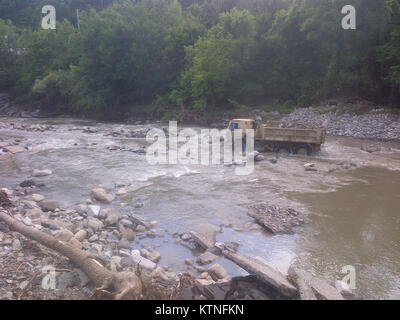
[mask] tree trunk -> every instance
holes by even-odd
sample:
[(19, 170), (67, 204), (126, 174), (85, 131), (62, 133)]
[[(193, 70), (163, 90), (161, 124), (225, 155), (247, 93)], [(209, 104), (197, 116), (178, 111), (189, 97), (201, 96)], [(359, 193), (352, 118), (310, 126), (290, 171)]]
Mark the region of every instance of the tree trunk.
[(138, 276), (132, 272), (111, 272), (98, 262), (94, 257), (82, 250), (73, 246), (69, 243), (57, 240), (56, 238), (31, 227), (26, 226), (22, 223), (14, 219), (10, 216), (3, 212), (0, 212), (0, 220), (7, 224), (12, 230), (16, 231), (29, 238), (38, 242), (46, 247), (54, 250), (70, 259), (78, 268), (82, 269), (97, 288), (94, 292), (97, 298), (110, 299), (138, 299), (142, 292), (142, 283)]

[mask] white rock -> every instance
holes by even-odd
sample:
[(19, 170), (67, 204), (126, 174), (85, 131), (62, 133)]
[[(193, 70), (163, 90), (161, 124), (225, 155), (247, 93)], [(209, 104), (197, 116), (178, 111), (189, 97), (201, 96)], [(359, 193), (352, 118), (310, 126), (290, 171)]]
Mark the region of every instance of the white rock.
[(122, 188), (118, 189), (118, 190), (116, 194), (119, 196), (127, 194), (127, 190), (125, 188)]
[(52, 174), (52, 171), (47, 169), (43, 170), (34, 169), (32, 172), (32, 176), (35, 177), (42, 177), (47, 176)]
[(87, 208), (87, 214), (90, 216), (97, 217), (99, 215), (101, 207), (99, 206), (93, 205), (89, 205)]

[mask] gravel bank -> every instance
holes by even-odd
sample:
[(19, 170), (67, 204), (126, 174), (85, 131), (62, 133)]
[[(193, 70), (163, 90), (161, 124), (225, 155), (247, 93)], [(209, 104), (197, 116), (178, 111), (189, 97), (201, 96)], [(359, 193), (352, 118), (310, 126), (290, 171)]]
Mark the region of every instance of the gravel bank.
[(324, 107), (313, 107), (298, 109), (288, 115), (281, 118), (280, 122), (283, 127), (312, 128), (321, 127), (326, 127), (328, 135), (375, 139), (389, 141), (400, 141), (400, 116), (388, 113), (383, 109), (375, 109), (362, 115), (352, 114), (346, 111), (342, 114), (335, 106), (326, 106)]

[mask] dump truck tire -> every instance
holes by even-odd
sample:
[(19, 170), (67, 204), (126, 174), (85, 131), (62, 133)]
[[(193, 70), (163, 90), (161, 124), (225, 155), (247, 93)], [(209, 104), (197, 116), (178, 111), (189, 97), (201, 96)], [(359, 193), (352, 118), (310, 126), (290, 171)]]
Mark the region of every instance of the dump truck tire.
[(296, 148), (296, 154), (301, 155), (311, 155), (311, 153), (312, 151), (310, 146), (306, 145), (301, 145)]

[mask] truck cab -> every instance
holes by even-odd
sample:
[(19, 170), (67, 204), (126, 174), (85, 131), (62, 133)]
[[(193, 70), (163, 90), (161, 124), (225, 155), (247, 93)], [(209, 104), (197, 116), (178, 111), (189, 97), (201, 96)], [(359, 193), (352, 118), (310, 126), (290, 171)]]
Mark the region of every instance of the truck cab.
[(234, 131), (240, 129), (242, 130), (242, 134), (244, 137), (246, 133), (246, 129), (252, 129), (256, 130), (257, 128), (257, 123), (255, 120), (251, 119), (233, 119), (229, 122), (228, 129), (233, 132)]

